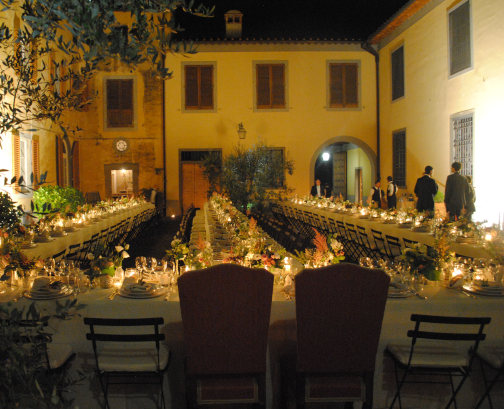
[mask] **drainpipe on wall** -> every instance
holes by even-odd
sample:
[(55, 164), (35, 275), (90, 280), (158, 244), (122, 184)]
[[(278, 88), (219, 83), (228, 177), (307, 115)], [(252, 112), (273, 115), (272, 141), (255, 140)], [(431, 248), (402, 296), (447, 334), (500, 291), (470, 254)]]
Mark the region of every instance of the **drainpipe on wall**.
[[(164, 211), (166, 217), (167, 205), (167, 184), (166, 163), (166, 124), (165, 113), (166, 115), (165, 108), (166, 103), (165, 90), (165, 86), (166, 80), (162, 78), (162, 138), (163, 160), (163, 185)], [(166, 55), (162, 55), (162, 68), (165, 69), (165, 63)]]
[(380, 100), (379, 77), (379, 53), (367, 42), (361, 43), (361, 48), (371, 54), (375, 57), (376, 84), (376, 133), (377, 137), (376, 144), (376, 151), (377, 157), (376, 164), (377, 178), (381, 177), (380, 176), (380, 115)]

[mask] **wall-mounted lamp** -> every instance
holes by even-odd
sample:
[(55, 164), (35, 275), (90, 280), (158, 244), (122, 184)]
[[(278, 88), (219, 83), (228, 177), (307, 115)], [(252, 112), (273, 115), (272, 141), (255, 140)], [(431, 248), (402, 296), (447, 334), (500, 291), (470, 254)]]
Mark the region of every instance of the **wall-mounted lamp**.
[(322, 155), (322, 160), (325, 161), (329, 161), (330, 157), (330, 153), (326, 152), (325, 151)]
[(246, 131), (247, 132), (243, 125), (244, 124), (240, 122), (238, 125), (238, 127), (237, 132), (240, 139), (245, 139), (246, 135)]

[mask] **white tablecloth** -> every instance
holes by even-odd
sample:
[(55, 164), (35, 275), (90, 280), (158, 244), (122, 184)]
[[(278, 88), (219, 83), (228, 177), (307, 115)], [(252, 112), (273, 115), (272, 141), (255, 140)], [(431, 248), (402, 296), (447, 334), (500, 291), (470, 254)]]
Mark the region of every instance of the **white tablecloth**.
[(86, 225), (74, 232), (69, 232), (66, 236), (54, 238), (52, 241), (45, 243), (36, 243), (35, 248), (23, 249), (23, 251), (27, 256), (45, 259), (75, 244), (82, 243), (91, 238), (93, 234), (100, 233), (100, 231), (107, 228), (111, 228), (129, 217), (133, 217), (145, 210), (154, 209), (154, 204), (145, 202), (139, 205), (133, 206), (119, 211), (103, 219), (100, 219), (96, 222)]
[[(93, 362), (91, 343), (84, 338), (87, 328), (83, 325), (83, 316), (106, 317), (149, 317), (160, 316), (164, 318), (167, 341), (172, 352), (172, 359), (168, 372), (165, 390), (169, 407), (176, 409), (184, 407), (183, 342), (181, 315), (177, 292), (173, 291), (167, 300), (163, 297), (142, 300), (117, 297), (111, 301), (108, 296), (113, 290), (95, 289), (79, 295), (79, 302), (87, 306), (80, 312), (82, 317), (75, 317), (68, 321), (56, 321), (51, 323), (56, 332), (55, 341), (70, 343), (78, 354), (78, 358), (73, 365), (92, 375)], [(504, 298), (471, 297), (460, 292), (439, 287), (432, 287), (427, 301), (414, 297), (403, 299), (388, 299), (383, 323), (376, 364), (374, 400), (376, 409), (388, 407), (395, 389), (392, 363), (383, 353), (388, 342), (407, 341), (406, 333), (412, 326), (410, 319), (411, 313), (418, 313), (463, 316), (488, 316), (493, 319), (487, 330), (487, 343), (504, 343)], [(270, 324), (269, 343), (271, 369), (268, 388), (268, 408), (277, 407), (278, 391), (272, 384), (278, 385), (278, 356), (295, 348), (295, 301), (286, 299), (279, 289), (274, 289)], [(416, 385), (405, 389), (403, 408), (437, 409), (445, 406), (450, 387)], [(113, 408), (124, 408), (155, 407), (150, 400), (142, 401), (143, 390), (132, 396), (130, 388), (120, 393), (112, 392), (111, 404)], [(481, 389), (481, 377), (476, 364), (473, 376), (467, 381), (460, 394), (459, 408), (466, 409), (473, 407)], [(97, 383), (87, 381), (75, 389), (77, 393), (76, 402), (80, 408), (98, 408), (97, 398), (101, 395)], [(494, 397), (494, 408), (504, 408), (504, 391), (496, 386)], [(37, 305), (48, 311), (54, 310), (55, 301), (37, 301)], [(13, 305), (26, 307), (31, 300), (23, 299)]]
[[(380, 231), (384, 234), (390, 235), (398, 238), (402, 240), (404, 238), (431, 246), (434, 246), (434, 236), (430, 233), (416, 232), (406, 228), (401, 228), (396, 224), (386, 224), (379, 221), (368, 219), (362, 219), (355, 215), (351, 215), (338, 213), (325, 209), (319, 208), (312, 206), (299, 205), (288, 202), (282, 202), (280, 206), (286, 206), (321, 215), (335, 220), (339, 220), (349, 224), (363, 226), (368, 234), (371, 243), (373, 243), (371, 229)], [(453, 243), (450, 248), (458, 254), (468, 257), (477, 258), (489, 257), (486, 251), (481, 245), (473, 245), (465, 243)]]

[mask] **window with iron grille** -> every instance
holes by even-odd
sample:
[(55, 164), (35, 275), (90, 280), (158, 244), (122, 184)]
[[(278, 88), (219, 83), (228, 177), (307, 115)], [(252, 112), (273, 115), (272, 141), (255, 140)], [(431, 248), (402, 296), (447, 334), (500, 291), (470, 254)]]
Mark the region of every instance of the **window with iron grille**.
[(214, 65), (184, 65), (185, 81), (185, 109), (190, 110), (209, 110), (214, 109), (214, 87), (213, 83), (214, 69)]
[(463, 71), (472, 66), (471, 32), (470, 17), (470, 1), (466, 1), (449, 12), (449, 38), (450, 60), (450, 76), (462, 71)]
[(404, 71), (404, 47), (402, 46), (393, 51), (391, 57), (392, 86), (392, 100), (395, 100), (404, 96), (405, 92)]
[(329, 106), (332, 108), (355, 108), (359, 106), (358, 93), (358, 63), (329, 63)]
[(106, 123), (108, 128), (134, 128), (134, 82), (133, 77), (129, 79), (106, 79), (106, 96), (107, 118)]
[(282, 109), (286, 107), (285, 88), (285, 64), (282, 63), (278, 64), (256, 64), (256, 109)]
[(461, 174), (471, 176), (473, 175), (473, 114), (456, 115), (451, 118), (451, 162), (460, 162), (462, 166), (460, 172)]
[(401, 130), (393, 133), (393, 177), (394, 181), (398, 187), (406, 187), (406, 130)]

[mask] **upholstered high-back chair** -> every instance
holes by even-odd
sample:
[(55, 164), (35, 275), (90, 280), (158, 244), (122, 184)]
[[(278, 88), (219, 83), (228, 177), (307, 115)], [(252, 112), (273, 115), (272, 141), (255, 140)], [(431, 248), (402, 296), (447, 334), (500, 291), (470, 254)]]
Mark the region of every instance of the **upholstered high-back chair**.
[(265, 407), (265, 384), (267, 341), (273, 288), (273, 276), (265, 270), (248, 268), (232, 264), (221, 264), (207, 269), (188, 272), (179, 278), (178, 284), (184, 333), (184, 342), (186, 357), (186, 394), (190, 407), (214, 405), (218, 407), (228, 404), (249, 404), (255, 407)]
[(296, 363), (297, 379), (296, 386), (298, 407), (303, 407), (304, 403), (329, 402), (350, 402), (362, 399), (368, 407), (372, 407), (374, 368), (390, 278), (381, 270), (365, 268), (354, 264), (342, 263), (317, 269), (306, 269), (296, 276), (297, 364)]

